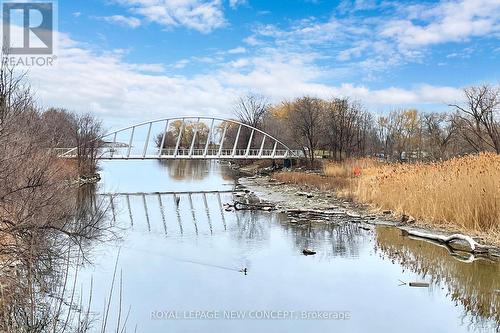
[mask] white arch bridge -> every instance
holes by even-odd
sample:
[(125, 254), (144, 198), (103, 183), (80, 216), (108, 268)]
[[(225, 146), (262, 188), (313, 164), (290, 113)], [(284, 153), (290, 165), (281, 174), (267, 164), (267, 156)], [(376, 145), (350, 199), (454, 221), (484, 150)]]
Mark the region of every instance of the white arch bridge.
[(166, 118), (141, 123), (111, 132), (93, 141), (93, 144), (84, 147), (62, 148), (57, 148), (58, 156), (64, 158), (76, 158), (84, 150), (93, 149), (97, 159), (113, 160), (177, 159), (292, 159), (302, 157), (303, 153), (298, 150), (292, 150), (284, 143), (266, 132), (238, 121), (214, 117), (184, 116), (186, 117)]

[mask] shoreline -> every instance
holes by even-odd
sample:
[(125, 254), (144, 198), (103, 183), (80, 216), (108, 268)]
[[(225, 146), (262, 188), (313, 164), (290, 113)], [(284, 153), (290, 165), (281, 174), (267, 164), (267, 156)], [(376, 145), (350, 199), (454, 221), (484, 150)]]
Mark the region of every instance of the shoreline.
[[(467, 253), (471, 256), (469, 262), (481, 258), (500, 260), (500, 247), (492, 245), (485, 245), (485, 249), (480, 251), (472, 249), (463, 242), (464, 238), (476, 244), (478, 249), (482, 247), (480, 237), (469, 237), (463, 233), (457, 236), (464, 236), (460, 242), (449, 242), (443, 243), (442, 239), (458, 234), (449, 231), (436, 229), (416, 222), (410, 219), (406, 221), (389, 211), (376, 211), (368, 205), (337, 197), (334, 193), (326, 191), (306, 189), (298, 185), (279, 182), (268, 175), (251, 175), (243, 171), (237, 181), (238, 187), (250, 190), (263, 201), (275, 204), (277, 210), (290, 216), (290, 223), (302, 223), (306, 222), (325, 223), (330, 223), (333, 219), (346, 223), (356, 223), (361, 228), (365, 229), (380, 226), (397, 227), (404, 235), (424, 241), (431, 241), (437, 245), (446, 247), (452, 255), (460, 253)], [(415, 235), (427, 235), (436, 239), (423, 238)]]

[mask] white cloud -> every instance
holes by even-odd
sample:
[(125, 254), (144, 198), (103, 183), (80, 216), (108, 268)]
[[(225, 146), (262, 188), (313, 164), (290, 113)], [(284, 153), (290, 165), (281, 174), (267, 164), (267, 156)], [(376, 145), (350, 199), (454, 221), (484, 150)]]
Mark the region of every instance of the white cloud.
[(370, 46), (370, 43), (364, 42), (366, 41), (362, 41), (356, 45), (352, 47), (339, 52), (337, 56), (337, 59), (341, 61), (347, 61), (354, 57), (355, 58), (357, 58), (361, 56), (364, 50)]
[(233, 61), (228, 64), (232, 67), (237, 68), (242, 68), (247, 66), (251, 64), (250, 63), (249, 59), (244, 58)]
[(98, 17), (98, 19), (101, 19), (109, 23), (112, 23), (125, 26), (132, 28), (136, 28), (140, 26), (141, 25), (141, 21), (137, 18), (133, 17), (128, 17), (120, 15), (114, 15), (110, 16)]
[(358, 11), (368, 10), (375, 9), (377, 6), (377, 1), (375, 0), (342, 0), (338, 6), (338, 10), (343, 13), (347, 13), (345, 12), (352, 13)]
[(188, 59), (182, 59), (173, 64), (172, 67), (176, 69), (181, 69), (186, 67), (190, 62)]
[(231, 54), (242, 54), (247, 52), (246, 48), (242, 47), (238, 47), (228, 50), (228, 53)]
[(395, 39), (401, 46), (408, 47), (415, 47), (450, 42), (457, 42), (465, 40), (472, 37), (481, 36), (500, 32), (500, 2), (497, 0), (463, 0), (459, 1), (444, 1), (434, 6), (424, 7), (420, 6), (415, 10), (410, 6), (407, 18), (392, 20), (384, 24), (380, 32), (382, 36)]
[(140, 72), (153, 73), (161, 73), (165, 72), (165, 66), (162, 64), (129, 64), (128, 67), (131, 70)]
[[(425, 84), (417, 85), (411, 89), (406, 89), (395, 87), (373, 90), (366, 86), (349, 83), (343, 83), (337, 86), (329, 85), (321, 83), (324, 74), (321, 69), (313, 65), (309, 60), (314, 59), (314, 54), (305, 54), (285, 55), (270, 51), (266, 55), (253, 58), (247, 58), (231, 63), (233, 68), (228, 68), (218, 73), (221, 80), (242, 91), (256, 91), (271, 97), (276, 101), (284, 98), (289, 99), (304, 95), (309, 95), (324, 98), (330, 98), (334, 96), (342, 96), (357, 99), (371, 106), (390, 108), (398, 106), (417, 106), (425, 104), (438, 104), (444, 106), (451, 101), (459, 100), (463, 94), (460, 88), (434, 86)], [(244, 71), (239, 70), (244, 66)]]
[(247, 0), (229, 0), (230, 7), (234, 9), (239, 6), (242, 5), (243, 5), (247, 4)]
[(145, 17), (150, 21), (165, 26), (182, 26), (199, 31), (203, 33), (208, 33), (215, 29), (220, 27), (225, 24), (221, 0), (113, 0), (130, 8), (131, 12)]
[[(417, 4), (410, 4), (403, 2), (377, 2), (368, 0), (342, 1), (340, 9), (351, 14), (338, 16), (334, 13), (327, 21), (311, 17), (293, 22), (288, 28), (270, 24), (258, 26), (251, 35), (244, 39), (244, 42), (253, 47), (260, 46), (271, 47), (283, 50), (297, 50), (321, 52), (327, 57), (332, 57), (342, 62), (340, 66), (348, 67), (364, 80), (369, 80), (379, 73), (410, 62), (422, 62), (426, 61), (432, 45), (467, 41), (475, 37), (494, 38), (500, 36), (500, 2), (496, 0), (443, 0), (437, 3), (425, 2)], [(357, 11), (365, 10), (377, 8), (377, 14), (356, 15)]]
[(81, 112), (90, 111), (94, 112), (99, 116), (107, 119), (115, 117), (119, 122), (129, 119), (139, 120), (171, 115), (180, 115), (188, 113), (205, 115), (222, 113), (228, 110), (228, 105), (238, 93), (211, 75), (201, 75), (190, 77), (163, 75), (163, 66), (156, 64), (133, 64), (123, 61), (123, 52), (96, 53), (85, 45), (72, 40), (67, 35), (59, 34), (60, 46), (55, 67), (31, 68), (29, 73), (30, 81), (41, 104), (46, 107), (51, 106), (63, 107)]
[[(460, 94), (460, 90), (453, 87), (439, 87), (423, 85), (408, 89), (395, 87), (373, 90), (366, 86), (348, 83), (333, 85), (321, 83), (325, 72), (313, 64), (315, 54), (303, 54), (283, 53), (271, 49), (255, 57), (243, 58), (216, 68), (203, 75), (185, 76), (180, 75), (172, 76), (165, 74), (161, 65), (153, 64), (133, 64), (124, 62), (124, 52), (97, 53), (65, 35), (61, 35), (57, 66), (52, 68), (31, 68), (30, 79), (40, 101), (45, 106), (57, 106), (79, 111), (91, 111), (104, 118), (127, 123), (138, 120), (146, 120), (166, 116), (178, 116), (188, 114), (231, 116), (232, 104), (237, 97), (250, 91), (268, 95), (275, 103), (285, 98), (292, 98), (307, 95), (329, 98), (333, 96), (348, 96), (358, 99), (371, 107), (375, 106), (387, 109), (400, 105), (415, 106), (427, 103), (443, 103), (456, 100)], [(173, 65), (185, 64), (181, 61)]]
[(255, 36), (248, 36), (250, 37), (246, 37), (243, 41), (247, 44), (251, 46), (256, 46), (261, 44), (257, 39)]

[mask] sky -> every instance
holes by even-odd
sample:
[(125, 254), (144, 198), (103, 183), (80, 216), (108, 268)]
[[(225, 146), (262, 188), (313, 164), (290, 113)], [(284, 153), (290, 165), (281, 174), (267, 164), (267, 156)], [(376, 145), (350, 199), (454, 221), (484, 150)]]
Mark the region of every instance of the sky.
[(159, 118), (183, 115), (213, 115), (229, 117), (236, 99), (249, 93), (262, 94), (274, 103), (305, 95), (324, 98), (347, 97), (360, 101), (370, 111), (380, 114), (399, 108), (414, 108), (430, 111), (448, 111), (447, 105), (461, 100), (463, 87), (483, 83), (498, 84), (500, 71), (500, 0), (387, 1), (363, 0), (347, 1), (305, 0), (58, 0), (57, 63), (52, 67), (29, 68), (30, 81), (40, 105), (62, 107), (79, 112), (94, 112), (111, 128)]

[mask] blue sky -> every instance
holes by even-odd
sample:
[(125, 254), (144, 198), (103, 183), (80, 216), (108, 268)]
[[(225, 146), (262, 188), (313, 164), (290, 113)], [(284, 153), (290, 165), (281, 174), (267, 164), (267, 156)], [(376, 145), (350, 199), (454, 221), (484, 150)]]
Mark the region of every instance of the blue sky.
[(500, 0), (396, 1), (357, 0), (351, 1), (304, 0), (268, 1), (250, 0), (59, 0), (59, 48), (56, 68), (32, 69), (32, 82), (42, 104), (60, 106), (75, 110), (96, 112), (111, 125), (172, 115), (205, 114), (230, 115), (233, 102), (239, 96), (251, 92), (266, 95), (273, 103), (307, 94), (324, 98), (344, 96), (359, 100), (371, 111), (381, 113), (397, 108), (408, 107), (439, 111), (447, 110), (446, 104), (460, 100), (462, 87), (485, 82), (498, 85), (500, 70)]

